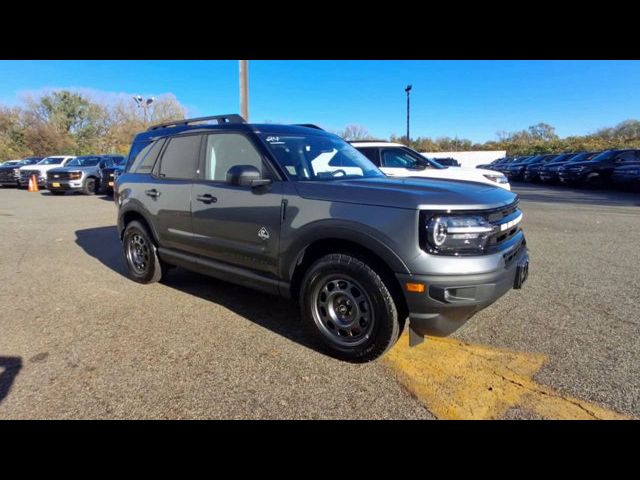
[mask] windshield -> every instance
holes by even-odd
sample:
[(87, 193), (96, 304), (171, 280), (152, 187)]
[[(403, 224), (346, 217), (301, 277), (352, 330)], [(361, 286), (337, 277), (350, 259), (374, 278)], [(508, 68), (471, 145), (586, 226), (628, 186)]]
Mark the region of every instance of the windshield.
[(591, 158), (592, 158), (596, 155), (593, 153), (588, 152), (584, 152), (569, 158), (566, 162), (566, 163), (570, 163), (582, 161), (587, 161)]
[(279, 164), (293, 179), (301, 181), (310, 180), (337, 180), (346, 178), (379, 177), (385, 176), (370, 160), (345, 141), (337, 137), (307, 134), (291, 135), (260, 134), (259, 136), (276, 159)]
[(566, 161), (570, 158), (572, 154), (560, 154), (549, 162), (550, 163), (562, 163)]
[(94, 166), (98, 164), (101, 158), (96, 156), (86, 156), (82, 157), (78, 157), (70, 161), (67, 165), (67, 167), (80, 166)]
[(38, 163), (41, 159), (42, 158), (28, 158), (23, 160), (18, 164), (23, 166), (26, 165), (30, 165)]
[(617, 153), (615, 150), (607, 150), (595, 156), (588, 161), (592, 162), (596, 162), (610, 159), (611, 158)]
[(125, 157), (113, 157), (112, 160), (112, 164), (116, 166), (121, 166), (125, 164), (126, 162), (126, 161)]
[(39, 165), (50, 165), (61, 164), (63, 160), (64, 157), (49, 157), (47, 158), (46, 158), (40, 162), (39, 161)]

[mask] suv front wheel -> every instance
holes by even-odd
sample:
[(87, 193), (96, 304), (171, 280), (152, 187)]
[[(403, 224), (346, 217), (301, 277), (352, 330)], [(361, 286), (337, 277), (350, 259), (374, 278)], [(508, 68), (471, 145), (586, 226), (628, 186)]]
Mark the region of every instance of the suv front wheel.
[(396, 343), (400, 330), (397, 310), (391, 294), (380, 276), (360, 259), (346, 254), (330, 254), (319, 259), (309, 268), (304, 277), (300, 294), (301, 313), (306, 330), (311, 336), (327, 349), (330, 354), (340, 359), (358, 362), (370, 361), (380, 356)]
[(145, 284), (157, 282), (162, 278), (163, 270), (162, 263), (157, 254), (157, 250), (154, 241), (147, 228), (141, 223), (137, 221), (131, 221), (127, 226), (123, 235), (123, 253), (129, 277), (134, 281)]

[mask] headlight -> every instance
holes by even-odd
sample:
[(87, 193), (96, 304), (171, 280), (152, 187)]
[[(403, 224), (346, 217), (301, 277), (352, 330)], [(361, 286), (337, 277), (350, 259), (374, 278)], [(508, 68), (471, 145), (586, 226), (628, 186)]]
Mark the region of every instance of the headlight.
[(488, 238), (495, 231), (495, 227), (484, 218), (479, 216), (437, 216), (430, 219), (426, 225), (427, 235), (427, 242), (433, 253), (440, 253), (457, 255), (463, 253), (482, 253), (485, 249)]
[(19, 175), (20, 173), (20, 169), (18, 168), (14, 168), (13, 171), (14, 175)]
[(491, 174), (484, 174), (484, 177), (492, 181), (497, 183), (504, 184), (508, 183), (508, 182), (507, 178), (503, 175)]
[(78, 180), (82, 178), (82, 172), (70, 172), (69, 178), (72, 180)]

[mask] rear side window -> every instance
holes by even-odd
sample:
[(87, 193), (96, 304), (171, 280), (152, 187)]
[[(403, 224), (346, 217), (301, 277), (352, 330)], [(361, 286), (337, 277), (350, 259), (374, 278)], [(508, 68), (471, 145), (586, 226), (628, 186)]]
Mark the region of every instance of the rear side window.
[(380, 166), (380, 163), (378, 153), (378, 149), (376, 148), (359, 148), (358, 150), (377, 166)]
[(139, 150), (132, 163), (129, 171), (134, 173), (147, 174), (152, 171), (159, 153), (164, 143), (164, 139), (160, 139), (148, 144)]
[(161, 159), (160, 166), (159, 176), (164, 178), (183, 179), (195, 179), (196, 164), (199, 156), (201, 139), (202, 135), (190, 135), (170, 138)]

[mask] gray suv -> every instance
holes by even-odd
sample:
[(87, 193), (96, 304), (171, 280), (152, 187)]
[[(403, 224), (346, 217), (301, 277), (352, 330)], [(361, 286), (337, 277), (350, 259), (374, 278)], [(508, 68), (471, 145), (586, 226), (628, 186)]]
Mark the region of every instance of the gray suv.
[(118, 208), (118, 227), (129, 277), (140, 283), (158, 282), (171, 266), (178, 266), (269, 293), (299, 300), (304, 327), (328, 353), (349, 361), (367, 361), (377, 358), (395, 343), (408, 317), (410, 344), (420, 343), (425, 335), (447, 335), (512, 288), (520, 288), (528, 275), (528, 254), (524, 235), (519, 226), (522, 215), (516, 194), (489, 185), (460, 181), (387, 177), (363, 155), (339, 137), (311, 125), (248, 124), (237, 114), (177, 121), (156, 126), (135, 136), (124, 172), (117, 177), (113, 195)]

